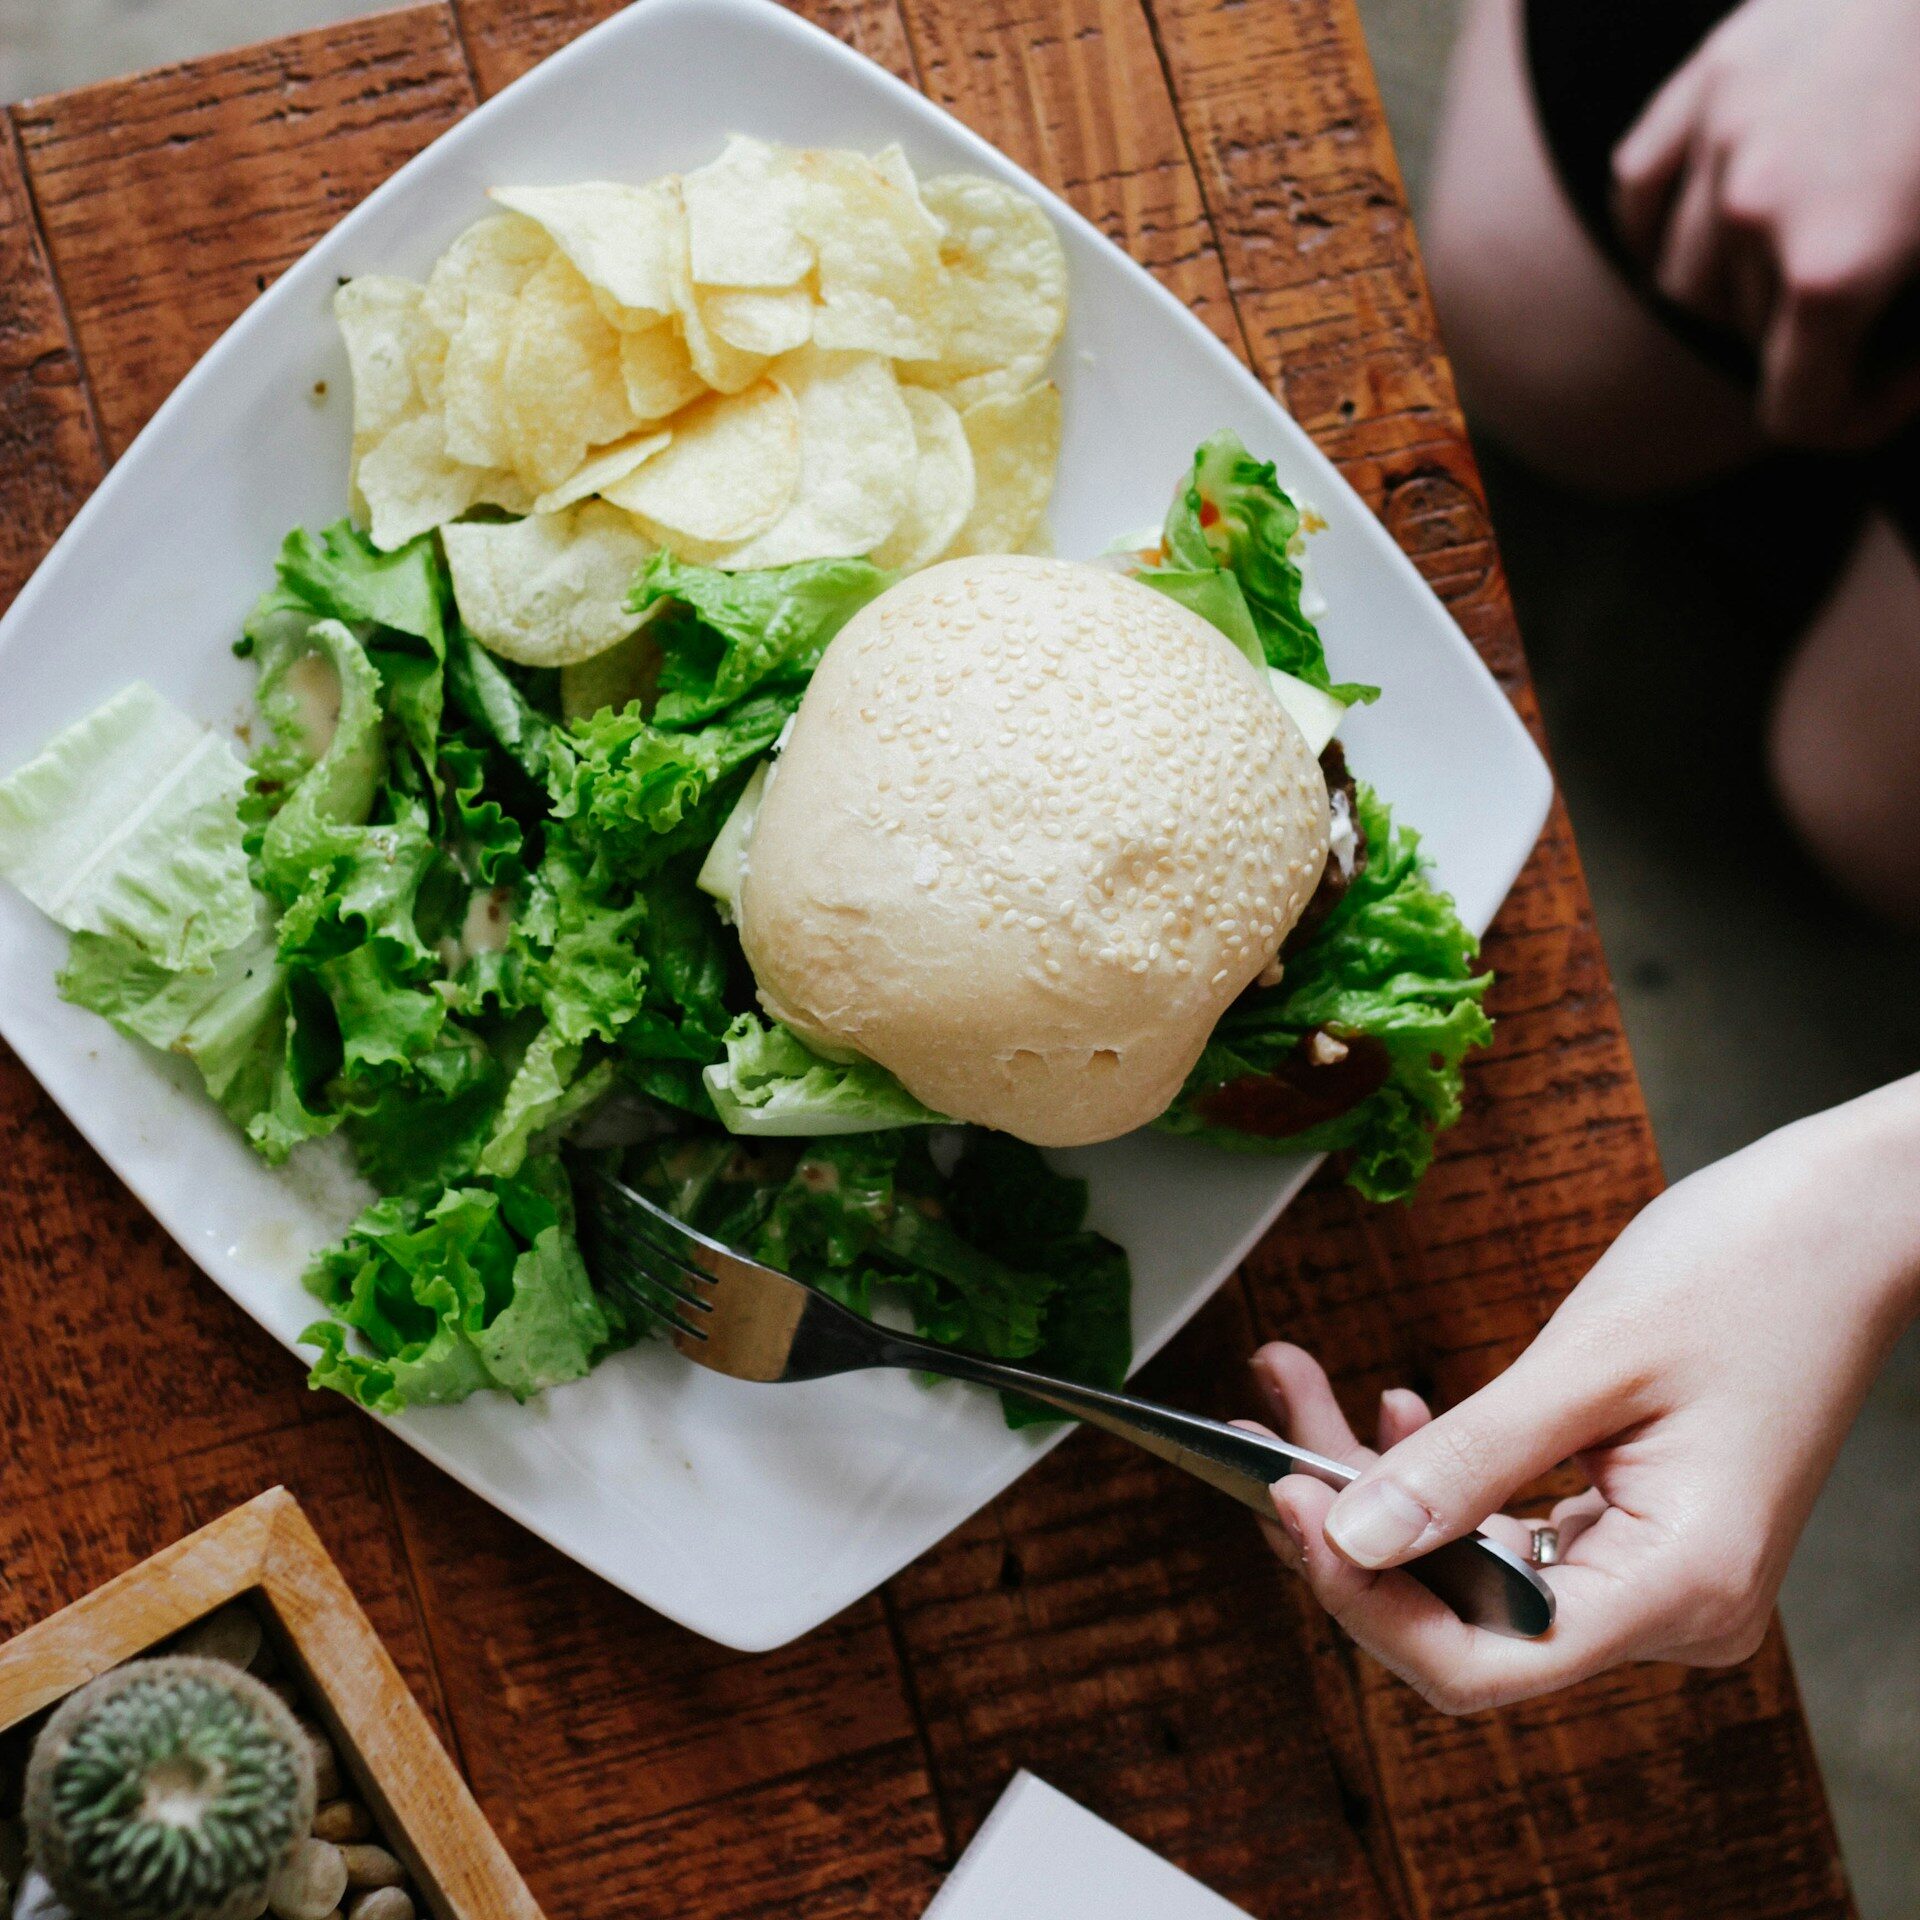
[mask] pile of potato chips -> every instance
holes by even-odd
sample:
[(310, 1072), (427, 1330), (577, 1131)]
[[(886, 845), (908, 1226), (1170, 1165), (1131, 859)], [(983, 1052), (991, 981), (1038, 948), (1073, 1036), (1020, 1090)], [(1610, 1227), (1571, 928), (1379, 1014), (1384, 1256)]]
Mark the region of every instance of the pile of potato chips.
[(687, 560), (736, 570), (858, 554), (907, 570), (953, 555), (1019, 550), (1040, 537), (1060, 445), (1060, 399), (1045, 370), (1065, 323), (1067, 270), (1056, 233), (1035, 202), (990, 178), (954, 174), (917, 182), (902, 153), (786, 149), (738, 135), (710, 165), (641, 186), (602, 182), (493, 191), (501, 211), (473, 225), (443, 254), (424, 285), (382, 274), (352, 278), (335, 297), (354, 377), (353, 504), (383, 550), (440, 527), (465, 624), (496, 653), (530, 665), (564, 665), (605, 652), (633, 628), (624, 595), (637, 567), (660, 546)]

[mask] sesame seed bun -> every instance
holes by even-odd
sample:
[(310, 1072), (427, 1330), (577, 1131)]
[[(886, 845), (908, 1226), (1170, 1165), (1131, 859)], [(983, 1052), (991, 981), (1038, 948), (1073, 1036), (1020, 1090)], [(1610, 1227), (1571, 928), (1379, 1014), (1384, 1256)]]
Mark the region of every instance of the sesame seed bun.
[(1109, 1139), (1153, 1120), (1174, 1098), (1222, 1012), (1274, 955), (1316, 886), (1329, 847), (1329, 800), (1317, 761), (1257, 670), (1209, 623), (1137, 581), (1080, 563), (996, 555), (949, 562), (915, 574), (871, 603), (832, 642), (814, 675), (754, 823), (740, 903), (741, 936), (766, 1009), (823, 1052), (875, 1059), (930, 1108), (1047, 1146)]

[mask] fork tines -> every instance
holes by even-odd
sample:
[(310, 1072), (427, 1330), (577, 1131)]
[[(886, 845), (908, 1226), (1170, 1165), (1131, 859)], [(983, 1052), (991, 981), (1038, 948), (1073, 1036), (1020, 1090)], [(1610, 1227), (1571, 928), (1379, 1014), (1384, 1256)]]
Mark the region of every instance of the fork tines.
[(701, 1342), (708, 1337), (697, 1321), (713, 1309), (705, 1296), (715, 1278), (689, 1263), (667, 1238), (678, 1223), (610, 1173), (594, 1166), (582, 1170), (582, 1212), (596, 1277), (680, 1336)]

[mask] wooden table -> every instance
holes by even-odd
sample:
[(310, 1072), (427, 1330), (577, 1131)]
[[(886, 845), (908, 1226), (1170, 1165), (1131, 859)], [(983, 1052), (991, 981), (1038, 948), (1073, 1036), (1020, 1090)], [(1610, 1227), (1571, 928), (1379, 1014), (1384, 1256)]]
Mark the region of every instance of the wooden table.
[[(723, 1652), (658, 1619), (533, 1541), (336, 1399), (308, 1394), (294, 1365), (164, 1239), (9, 1056), (0, 1057), (0, 1630), (11, 1632), (277, 1479), (301, 1495), (551, 1915), (917, 1915), (1016, 1767), (1029, 1766), (1260, 1916), (1837, 1916), (1851, 1909), (1781, 1639), (1729, 1672), (1632, 1671), (1503, 1715), (1447, 1722), (1359, 1658), (1281, 1578), (1238, 1511), (1103, 1437), (1083, 1434), (889, 1586), (796, 1646), (756, 1659)], [(1288, 400), (1441, 592), (1531, 724), (1536, 711), (1351, 0), (987, 0), (806, 0), (802, 10), (923, 89), (1055, 186), (1156, 273)], [(461, 0), (425, 5), (13, 109), (0, 159), (0, 589), (9, 595), (143, 421), (230, 319), (370, 188), (462, 114), (610, 8), (606, 0)], [(1326, 1355), (1357, 1406), (1400, 1379), (1451, 1401), (1502, 1367), (1660, 1180), (1567, 821), (1557, 813), (1490, 940), (1500, 1035), (1417, 1206), (1371, 1213), (1322, 1180), (1144, 1381), (1171, 1400), (1246, 1412), (1245, 1354), (1282, 1331)]]

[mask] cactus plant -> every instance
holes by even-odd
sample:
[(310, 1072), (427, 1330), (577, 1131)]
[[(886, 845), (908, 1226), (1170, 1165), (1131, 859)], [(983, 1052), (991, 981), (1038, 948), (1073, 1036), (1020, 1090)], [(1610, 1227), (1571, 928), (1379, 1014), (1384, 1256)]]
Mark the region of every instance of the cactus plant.
[(25, 1810), (31, 1859), (80, 1920), (249, 1920), (264, 1907), (269, 1881), (310, 1826), (316, 1800), (310, 1743), (287, 1708), (256, 1680), (219, 1661), (173, 1656), (131, 1663), (79, 1690), (51, 1719), (35, 1744), (27, 1775)]

